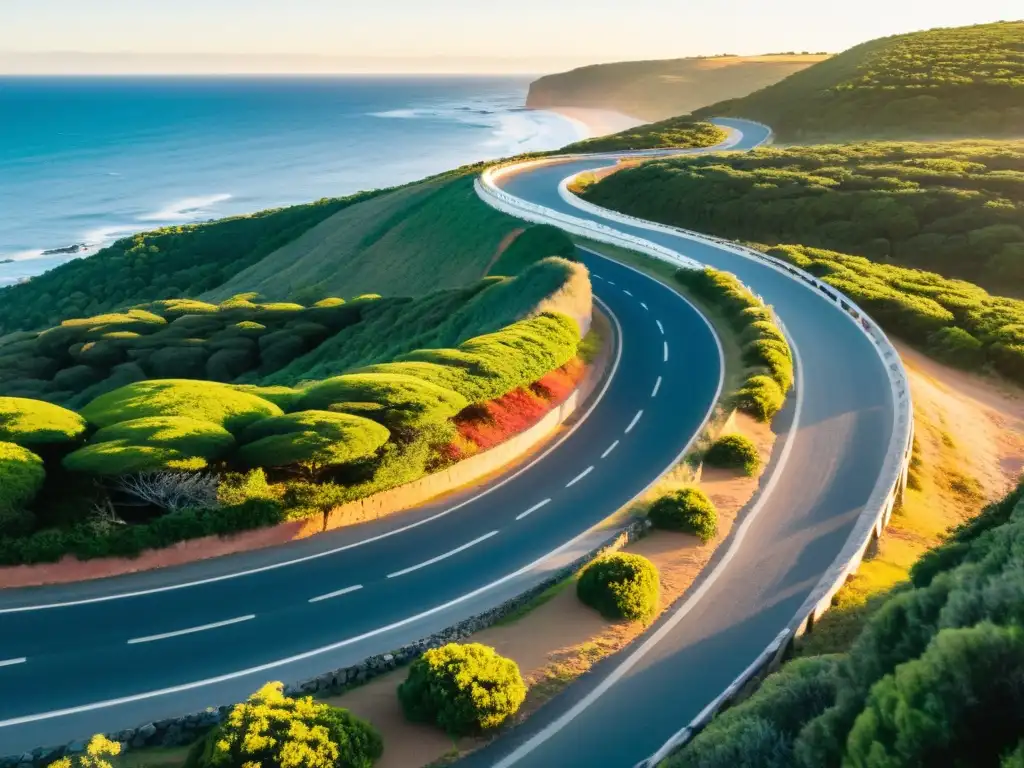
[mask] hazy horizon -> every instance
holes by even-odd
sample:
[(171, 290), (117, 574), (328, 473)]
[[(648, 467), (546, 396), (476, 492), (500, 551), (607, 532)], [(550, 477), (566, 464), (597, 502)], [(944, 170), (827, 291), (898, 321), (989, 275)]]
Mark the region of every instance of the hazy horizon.
[(631, 0), (625, 14), (620, 0), (593, 0), (585, 12), (545, 0), (519, 0), (514, 7), (455, 0), (439, 0), (427, 7), (410, 0), (399, 0), (351, 9), (330, 0), (294, 0), (285, 7), (267, 0), (177, 0), (172, 7), (160, 0), (105, 0), (101, 7), (88, 7), (79, 0), (1, 0), (5, 17), (0, 32), (0, 75), (137, 74), (541, 74), (595, 63), (731, 54), (750, 55), (792, 51), (837, 52), (872, 38), (938, 26), (958, 26), (1020, 17), (1019, 0), (978, 0), (968, 5), (906, 0), (897, 5), (883, 0), (862, 0), (853, 15), (826, 10), (816, 0), (779, 0), (770, 7), (747, 0), (721, 0), (713, 6), (686, 7), (678, 0)]

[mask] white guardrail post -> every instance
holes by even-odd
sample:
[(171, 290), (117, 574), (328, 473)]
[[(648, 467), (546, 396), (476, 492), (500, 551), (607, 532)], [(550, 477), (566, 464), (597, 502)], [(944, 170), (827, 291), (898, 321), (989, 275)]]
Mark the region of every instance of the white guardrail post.
[[(833, 597), (858, 567), (871, 541), (882, 533), (905, 490), (914, 437), (913, 410), (908, 378), (897, 351), (877, 324), (846, 295), (809, 273), (782, 260), (730, 241), (679, 228), (656, 224), (586, 203), (567, 190), (572, 177), (561, 183), (559, 192), (570, 205), (608, 219), (713, 243), (724, 250), (758, 262), (808, 285), (839, 309), (871, 341), (886, 370), (892, 392), (894, 412), (893, 431), (879, 478), (845, 545), (791, 621), (733, 683), (653, 755), (639, 765), (652, 768), (688, 742), (753, 681), (779, 665), (794, 639), (812, 628), (815, 621), (829, 608)], [(504, 192), (495, 182), (503, 176), (537, 166), (583, 159), (617, 159), (624, 156), (650, 156), (650, 152), (618, 154), (569, 155), (491, 166), (474, 183), (478, 195), (485, 203), (512, 216), (536, 223), (553, 224), (571, 233), (602, 242), (625, 247), (684, 268), (703, 269), (705, 265), (668, 248), (618, 230), (610, 226), (538, 206)], [(765, 143), (774, 139), (771, 133)]]

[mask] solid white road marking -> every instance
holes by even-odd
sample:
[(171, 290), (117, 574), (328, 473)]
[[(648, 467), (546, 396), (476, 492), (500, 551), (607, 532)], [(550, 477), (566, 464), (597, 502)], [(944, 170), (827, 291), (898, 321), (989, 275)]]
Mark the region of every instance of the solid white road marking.
[(636, 425), (642, 416), (644, 412), (643, 410), (639, 410), (625, 430), (626, 435), (631, 432), (631, 431)]
[(661, 334), (664, 335), (665, 331), (663, 326), (660, 320), (656, 320), (657, 325)]
[(655, 398), (659, 392), (662, 382), (662, 378), (663, 377), (659, 376), (656, 381), (650, 398)]
[(248, 621), (257, 617), (253, 614), (227, 620), (194, 627), (145, 637), (129, 639), (126, 643), (131, 644), (145, 643), (200, 632)]
[(633, 295), (629, 290), (623, 289), (623, 292), (627, 295), (631, 297), (633, 297)]
[(21, 657), (19, 658), (14, 658), (6, 660), (0, 660), (0, 667), (11, 666), (24, 663), (27, 661), (27, 657)]
[(489, 487), (477, 495), (427, 518), (387, 532), (352, 543), (302, 557), (254, 568), (203, 579), (147, 589), (83, 599), (7, 608), (0, 608), (0, 615), (41, 610), (56, 609), (150, 595), (218, 582), (274, 570), (336, 554), (397, 535), (442, 518), (484, 497), (507, 484), (536, 465), (553, 452), (583, 425), (603, 400), (616, 376), (621, 363), (624, 345), (622, 327), (616, 315), (600, 298), (595, 296), (595, 300), (613, 320), (619, 342), (610, 372), (599, 394), (580, 419), (565, 434), (538, 456), (520, 469), (498, 483)]
[(567, 488), (571, 487), (577, 483), (588, 475), (593, 471), (594, 467), (593, 465), (582, 472), (567, 484), (566, 487)]
[(668, 362), (669, 358), (669, 348), (666, 340), (663, 344), (663, 362)]
[(646, 303), (642, 302), (641, 301), (641, 305), (644, 310), (649, 310), (649, 308)]
[(610, 455), (619, 444), (620, 440), (615, 440), (604, 452), (601, 456), (601, 459), (605, 459), (609, 455)]
[(528, 516), (533, 512), (545, 506), (552, 501), (549, 498), (535, 505), (524, 512), (516, 516), (516, 520), (521, 520)]
[(307, 600), (310, 603), (314, 603), (351, 593), (363, 589), (362, 585), (354, 585)]
[(413, 566), (387, 575), (387, 578), (396, 578), (418, 570), (444, 560), (496, 535), (500, 531), (494, 530), (489, 533), (441, 555)]

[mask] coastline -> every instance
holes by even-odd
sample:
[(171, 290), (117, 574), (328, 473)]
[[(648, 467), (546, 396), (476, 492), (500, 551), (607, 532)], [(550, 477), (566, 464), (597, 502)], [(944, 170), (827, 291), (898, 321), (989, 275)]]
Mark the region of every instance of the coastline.
[(558, 115), (576, 125), (578, 129), (584, 133), (582, 139), (599, 137), (623, 131), (647, 123), (648, 121), (623, 113), (612, 110), (566, 106), (564, 107), (546, 107), (539, 111), (547, 111)]

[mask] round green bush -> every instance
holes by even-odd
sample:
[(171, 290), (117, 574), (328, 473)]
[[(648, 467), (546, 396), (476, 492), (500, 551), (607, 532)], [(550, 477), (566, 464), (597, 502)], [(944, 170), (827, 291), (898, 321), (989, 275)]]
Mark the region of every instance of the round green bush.
[(946, 327), (928, 336), (927, 348), (930, 354), (942, 361), (952, 365), (966, 369), (980, 367), (985, 361), (984, 345), (967, 331), (959, 327)]
[(585, 604), (596, 609), (606, 618), (636, 621), (649, 621), (657, 611), (660, 585), (660, 578), (656, 567), (648, 559), (636, 554), (616, 553), (599, 558), (584, 570), (577, 583), (577, 597)]
[(42, 487), (46, 477), (42, 459), (24, 447), (8, 442), (0, 442), (0, 511), (12, 511), (19, 510), (32, 501)]
[(170, 379), (137, 382), (98, 397), (82, 409), (82, 414), (90, 423), (103, 427), (126, 421), (153, 416), (181, 416), (214, 423), (235, 434), (258, 420), (282, 415), (281, 409), (272, 403), (254, 395), (242, 392), (224, 383)]
[(718, 530), (717, 510), (706, 494), (697, 488), (688, 487), (668, 492), (655, 501), (649, 509), (648, 516), (654, 526), (661, 529), (684, 532), (695, 535), (705, 543), (714, 538)]
[(380, 373), (360, 373), (340, 376), (328, 379), (311, 388), (301, 402), (301, 407), (313, 409), (373, 414), (369, 416), (392, 429), (415, 429), (428, 424), (446, 421), (469, 405), (465, 397), (452, 390), (409, 375)]
[(452, 736), (470, 735), (498, 726), (517, 711), (525, 699), (526, 687), (516, 663), (499, 655), (494, 649), (480, 644), (449, 644), (439, 648), (428, 650), (412, 664), (407, 678), (398, 688), (398, 697), (407, 718), (415, 722), (436, 724)]
[(760, 457), (757, 449), (753, 442), (744, 436), (737, 434), (727, 434), (719, 437), (707, 451), (704, 458), (705, 462), (713, 466), (734, 469), (741, 469), (747, 476), (753, 476), (759, 468), (761, 463)]
[(73, 444), (83, 439), (87, 429), (86, 420), (77, 413), (47, 402), (32, 399), (13, 397), (0, 397), (0, 441), (15, 443), (22, 446), (31, 448), (41, 446), (59, 444)]
[(239, 454), (245, 464), (252, 467), (279, 467), (295, 465), (312, 465), (317, 467), (345, 463), (369, 457), (388, 441), (391, 432), (385, 427), (368, 419), (348, 414), (323, 411), (303, 411), (262, 420), (246, 428), (241, 436), (242, 447)]
[(255, 766), (291, 768), (370, 768), (383, 754), (383, 742), (378, 732), (368, 723), (354, 716), (346, 710), (314, 701), (311, 697), (297, 698), (284, 697), (282, 683), (276, 682), (267, 684), (243, 703), (235, 705), (222, 723), (191, 748), (184, 768), (251, 768)]
[(736, 394), (734, 400), (736, 407), (761, 421), (769, 421), (781, 408), (786, 398), (778, 382), (769, 375), (756, 375), (750, 377)]

